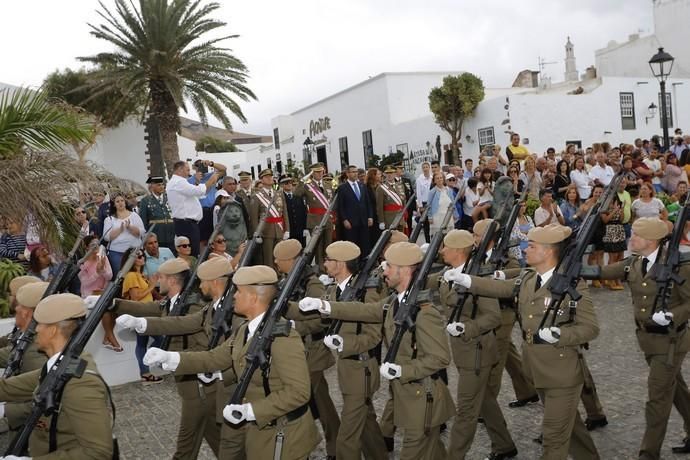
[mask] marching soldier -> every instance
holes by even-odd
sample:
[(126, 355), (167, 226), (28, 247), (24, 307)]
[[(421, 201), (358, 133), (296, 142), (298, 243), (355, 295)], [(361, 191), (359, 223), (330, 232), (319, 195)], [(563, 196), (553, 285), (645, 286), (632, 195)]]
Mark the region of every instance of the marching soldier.
[[(270, 352), (269, 368), (254, 373), (242, 404), (226, 405), (222, 415), (233, 425), (246, 427), (246, 459), (305, 459), (319, 443), (319, 437), (308, 404), (310, 395), (309, 374), (303, 345), (297, 332), (289, 326), (288, 320), (282, 320), (276, 326)], [(149, 349), (145, 357), (147, 365), (158, 365), (179, 375), (214, 371), (231, 367), (236, 375), (240, 375), (246, 365), (246, 354), (258, 327), (277, 292), (277, 275), (271, 267), (261, 266), (240, 267), (233, 276), (233, 282), (238, 286), (235, 295), (234, 311), (247, 319), (224, 344), (210, 351), (195, 353), (166, 352), (156, 348)]]
[[(109, 411), (110, 401), (109, 389), (99, 374), (93, 358), (88, 354), (82, 354), (82, 359), (86, 361), (86, 369), (81, 377), (69, 379), (59, 399), (59, 410), (48, 416), (42, 416), (33, 430), (29, 439), (29, 455), (34, 458), (85, 459), (110, 459), (113, 455), (112, 419)], [(73, 334), (78, 330), (83, 319), (86, 315), (86, 307), (81, 298), (72, 294), (55, 294), (42, 299), (35, 308), (34, 318), (37, 322), (36, 333), (36, 345), (49, 359), (44, 366), (18, 376), (0, 380), (0, 401), (31, 401), (42, 378), (57, 361)]]
[[(204, 424), (206, 415), (205, 404), (203, 398), (204, 392), (196, 375), (184, 375), (175, 377), (177, 388), (181, 400), (180, 423), (176, 448), (173, 459), (196, 459), (202, 438), (208, 436), (207, 440), (214, 453), (218, 453), (218, 443), (219, 435), (214, 437), (210, 429), (206, 432), (197, 429)], [(156, 302), (139, 302), (120, 299), (115, 299), (115, 311), (119, 314), (127, 314), (141, 318), (156, 317), (167, 317), (183, 289), (189, 276), (189, 264), (181, 258), (175, 258), (167, 261), (160, 265), (158, 272), (161, 292), (166, 295), (167, 300), (162, 303)], [(208, 343), (207, 335), (202, 330), (192, 334), (179, 335), (172, 337), (170, 344), (170, 350), (206, 350)], [(189, 307), (188, 314), (192, 315), (202, 310), (203, 306), (197, 295), (190, 295), (188, 299)]]
[[(336, 363), (332, 353), (323, 343), (325, 326), (318, 315), (303, 315), (298, 308), (292, 308), (288, 310), (287, 318), (295, 321), (295, 328), (301, 337), (305, 347), (311, 383), (312, 402), (317, 410), (313, 412), (316, 418), (317, 413), (322, 425), (326, 442), (326, 450), (329, 457), (336, 457), (336, 442), (340, 426), (338, 413), (330, 396), (328, 384), (324, 376), (324, 372)], [(286, 276), (293, 270), (295, 262), (302, 252), (302, 246), (297, 240), (289, 239), (278, 243), (274, 250), (275, 267), (280, 276)], [(311, 267), (307, 266), (302, 274), (299, 287), (293, 291), (292, 300), (297, 301), (305, 296), (312, 297), (322, 297), (325, 292), (324, 286)]]
[[(282, 192), (274, 190), (273, 172), (269, 169), (264, 169), (259, 175), (262, 184), (262, 188), (256, 191), (251, 197), (249, 208), (250, 219), (252, 230), (256, 228), (263, 214), (267, 212), (265, 224), (261, 237), (262, 237), (261, 250), (256, 253), (257, 264), (264, 265), (273, 266), (273, 251), (276, 244), (284, 239), (289, 239), (290, 235), (289, 218), (282, 195)], [(271, 203), (274, 194), (278, 194), (273, 206)]]
[[(31, 282), (19, 288), (16, 294), (15, 322), (17, 338), (26, 330), (33, 317), (34, 310), (42, 298), (49, 283), (45, 282)], [(3, 415), (6, 419), (10, 429), (17, 430), (23, 425), (31, 410), (31, 397), (24, 402), (7, 402), (2, 409)], [(41, 368), (45, 363), (47, 359), (46, 355), (38, 349), (35, 339), (26, 349), (22, 357), (21, 364), (18, 374), (23, 374)], [(10, 344), (0, 349), (0, 367), (6, 368), (13, 349), (15, 345)]]
[[(184, 316), (139, 318), (125, 314), (117, 317), (117, 324), (124, 328), (133, 330), (140, 335), (154, 336), (161, 335), (194, 337), (196, 345), (194, 350), (205, 349), (213, 333), (212, 328), (214, 313), (220, 305), (232, 268), (231, 261), (222, 257), (215, 257), (200, 264), (197, 271), (201, 292), (205, 298), (211, 299), (202, 309)], [(219, 458), (244, 458), (244, 432), (230, 427), (223, 423), (222, 411), (234, 388), (235, 376), (231, 369), (222, 369), (208, 375), (198, 374), (198, 390), (201, 397), (201, 407), (197, 408), (199, 415), (194, 423), (197, 434), (193, 451), (197, 452), (204, 437)], [(233, 316), (233, 329), (240, 325), (240, 319)], [(222, 435), (223, 442), (220, 446), (221, 430), (229, 432)]]
[[(598, 335), (599, 329), (591, 300), (585, 282), (578, 282), (577, 290), (582, 296), (576, 303), (576, 315), (567, 308), (558, 311), (554, 326), (539, 327), (551, 300), (548, 285), (558, 263), (562, 249), (562, 242), (570, 236), (571, 228), (553, 224), (545, 227), (532, 228), (528, 233), (529, 245), (526, 251), (527, 262), (530, 266), (520, 277), (521, 283), (510, 280), (494, 280), (467, 275), (456, 269), (445, 271), (444, 278), (467, 288), (474, 294), (499, 298), (506, 298), (514, 295), (517, 299), (523, 334), (523, 360), (526, 373), (534, 384), (544, 405), (543, 424), (543, 448), (542, 459), (556, 460), (567, 459), (569, 452), (575, 460), (599, 458), (596, 448), (578, 412), (578, 405), (584, 380), (584, 373), (580, 358), (580, 345), (591, 341)], [(562, 305), (569, 305), (571, 298), (567, 297)]]
[[(496, 340), (494, 330), (500, 326), (501, 317), (497, 300), (483, 296), (470, 295), (466, 301), (457, 322), (451, 323), (447, 329), (451, 336), (450, 340), (453, 357), (458, 373), (459, 383), (457, 387), (457, 414), (450, 438), (449, 457), (455, 459), (464, 459), (472, 444), (481, 410), (485, 411), (485, 425), (492, 442), (492, 452), (487, 458), (492, 460), (514, 458), (517, 454), (517, 450), (508, 430), (500, 408), (496, 400), (497, 396), (488, 385), (491, 374), (497, 366), (498, 358)], [(464, 230), (452, 230), (444, 238), (444, 246), (440, 252), (449, 269), (462, 270), (467, 263), (475, 243), (475, 239), (472, 234)], [(447, 308), (447, 316), (451, 315), (458, 302), (458, 294), (452, 283), (442, 277), (447, 269), (429, 278), (427, 287), (439, 290), (441, 304)]]
[[(681, 374), (681, 366), (690, 346), (690, 335), (687, 330), (687, 323), (690, 312), (690, 283), (674, 284), (668, 303), (668, 311), (653, 311), (658, 287), (654, 279), (654, 269), (662, 254), (660, 242), (668, 233), (667, 223), (658, 218), (639, 218), (633, 223), (629, 249), (636, 254), (616, 263), (601, 268), (601, 279), (612, 280), (627, 280), (631, 290), (638, 343), (649, 366), (648, 397), (645, 408), (646, 427), (640, 449), (640, 459), (659, 459), (672, 405), (676, 406), (683, 419), (687, 436), (690, 425), (690, 394)], [(687, 437), (681, 446), (672, 448), (674, 453), (690, 453), (690, 441)], [(690, 265), (685, 263), (680, 266), (679, 276), (686, 281), (690, 276)]]
[[(336, 457), (340, 460), (360, 460), (363, 452), (366, 459), (382, 459), (387, 457), (387, 451), (381, 430), (376, 420), (376, 414), (372, 401), (374, 393), (378, 390), (380, 383), (378, 368), (381, 338), (381, 328), (379, 324), (347, 321), (343, 323), (337, 335), (327, 336), (324, 340), (327, 346), (338, 353), (338, 380), (343, 399), (342, 420), (336, 445)], [(361, 251), (353, 242), (337, 241), (326, 247), (326, 273), (336, 281), (328, 287), (324, 299), (337, 301), (350, 284), (354, 283), (356, 276), (368, 276), (367, 272), (357, 274), (358, 264)], [(371, 302), (379, 300), (379, 296), (376, 290), (368, 289), (365, 300)]]
[[(440, 438), (440, 426), (454, 415), (453, 402), (447, 387), (438, 374), (450, 363), (450, 354), (443, 316), (430, 304), (424, 304), (417, 314), (414, 331), (404, 334), (395, 363), (384, 363), (380, 369), (381, 375), (390, 380), (393, 388), (395, 426), (404, 429), (401, 459), (446, 459), (446, 450)], [(388, 285), (397, 292), (375, 303), (344, 302), (339, 303), (308, 297), (299, 302), (299, 308), (304, 311), (318, 311), (332, 318), (349, 321), (384, 322), (384, 337), (390, 342), (395, 330), (394, 319), (399, 303), (413, 280), (417, 265), (423, 260), (423, 253), (417, 244), (404, 242), (391, 245), (384, 255), (387, 263), (384, 274)], [(384, 311), (390, 308), (390, 312), (384, 316)]]
[(139, 213), (145, 228), (149, 228), (151, 224), (156, 224), (156, 234), (158, 238), (159, 245), (175, 251), (174, 243), (175, 233), (171, 212), (168, 203), (167, 195), (165, 191), (164, 178), (157, 176), (150, 176), (146, 182), (149, 186), (150, 194), (141, 199), (139, 203)]
[[(296, 195), (305, 197), (307, 204), (307, 231), (312, 232), (315, 227), (318, 226), (324, 214), (326, 213), (334, 194), (332, 187), (323, 180), (324, 171), (324, 167), (322, 163), (317, 163), (310, 166), (310, 180), (300, 183), (295, 191)], [(324, 259), (325, 249), (332, 241), (333, 224), (330, 219), (324, 228), (318, 243), (314, 251), (316, 262), (322, 272), (324, 269)]]
[[(31, 283), (41, 282), (41, 279), (33, 276), (26, 275), (22, 275), (13, 278), (10, 282), (8, 288), (8, 297), (10, 312), (14, 312), (17, 304), (16, 301), (16, 296), (19, 289), (25, 285)], [(0, 347), (4, 347), (9, 345), (13, 345), (21, 333), (16, 325), (15, 326), (12, 332), (5, 336), (0, 337)]]
[[(406, 201), (405, 188), (403, 184), (395, 181), (395, 175), (396, 169), (392, 166), (387, 166), (385, 170), (385, 181), (377, 187), (376, 192), (377, 217), (379, 222), (379, 229), (382, 230), (389, 227), (395, 218), (398, 212), (402, 211)], [(405, 219), (402, 219), (397, 229), (402, 232), (405, 228)]]
[[(404, 167), (402, 163), (400, 163), (395, 165), (396, 173), (395, 171), (396, 182), (402, 184), (404, 188), (405, 194), (405, 203), (415, 192), (411, 180), (404, 176)], [(406, 210), (406, 227), (408, 234), (412, 228), (412, 222), (413, 216), (415, 209), (415, 202), (412, 202)]]

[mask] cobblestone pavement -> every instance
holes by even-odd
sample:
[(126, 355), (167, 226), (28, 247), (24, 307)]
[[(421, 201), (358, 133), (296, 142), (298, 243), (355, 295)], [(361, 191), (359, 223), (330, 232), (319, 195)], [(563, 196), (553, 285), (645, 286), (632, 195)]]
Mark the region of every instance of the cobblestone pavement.
[[(646, 399), (646, 385), (647, 367), (635, 339), (629, 290), (615, 292), (597, 288), (592, 293), (601, 327), (599, 338), (592, 344), (587, 359), (609, 422), (608, 426), (592, 433), (602, 459), (607, 460), (636, 458), (644, 427), (644, 403)], [(167, 377), (164, 383), (155, 385), (128, 384), (112, 389), (117, 409), (117, 434), (123, 459), (169, 459), (174, 451), (179, 413), (178, 398), (171, 378)], [(500, 403), (512, 435), (517, 445), (520, 459), (536, 459), (540, 454), (540, 446), (531, 441), (540, 434), (541, 406), (533, 405), (518, 409), (510, 409), (506, 405), (515, 397), (508, 376), (504, 374)], [(671, 447), (681, 441), (684, 436), (682, 421), (674, 408), (662, 452), (662, 458), (686, 458), (671, 453)], [(482, 459), (490, 452), (490, 444), (484, 428), (480, 424), (468, 459)], [(327, 374), (336, 406), (340, 405), (335, 372), (333, 367)], [(387, 393), (387, 384), (378, 393), (375, 401), (377, 413), (381, 414)], [(455, 395), (457, 375), (454, 368), (449, 369), (451, 393)], [(312, 454), (311, 459), (325, 458), (324, 443)], [(215, 458), (205, 444), (199, 459)], [(520, 343), (515, 329), (514, 333), (515, 343)], [(685, 373), (687, 380), (688, 372), (686, 364)], [(395, 444), (399, 447), (399, 436)]]

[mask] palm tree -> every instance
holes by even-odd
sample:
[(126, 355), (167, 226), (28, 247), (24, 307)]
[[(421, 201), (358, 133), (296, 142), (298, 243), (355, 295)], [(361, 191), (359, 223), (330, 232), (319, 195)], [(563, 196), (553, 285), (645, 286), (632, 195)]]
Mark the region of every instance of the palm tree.
[(90, 24), (91, 34), (114, 45), (117, 50), (78, 59), (98, 66), (92, 86), (95, 95), (115, 89), (126, 95), (146, 94), (147, 108), (158, 123), (161, 139), (163, 160), (170, 175), (174, 162), (179, 160), (177, 133), (180, 127), (179, 109), (187, 110), (185, 100), (189, 101), (205, 125), (209, 114), (220, 120), (227, 129), (232, 129), (226, 109), (246, 123), (246, 119), (235, 97), (245, 101), (257, 98), (246, 85), (247, 67), (227, 49), (216, 45), (223, 40), (238, 37), (234, 35), (206, 39), (207, 34), (227, 24), (209, 17), (220, 6), (216, 3), (201, 4), (201, 0), (139, 0), (137, 9), (129, 0), (115, 0), (115, 8), (112, 12), (101, 3), (100, 15), (104, 23), (97, 26)]

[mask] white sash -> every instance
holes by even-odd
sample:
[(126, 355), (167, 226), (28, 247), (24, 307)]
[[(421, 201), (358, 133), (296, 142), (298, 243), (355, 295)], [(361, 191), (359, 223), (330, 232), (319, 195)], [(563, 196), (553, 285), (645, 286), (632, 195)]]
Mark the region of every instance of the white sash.
[(329, 201), (320, 190), (314, 183), (309, 183), (311, 184), (307, 184), (307, 186), (315, 196), (319, 202), (320, 202), (324, 209), (328, 209), (329, 207)]
[[(277, 209), (271, 205), (271, 201), (268, 198), (267, 194), (264, 192), (260, 192), (256, 194), (257, 199), (263, 204), (263, 206), (266, 208), (269, 215), (274, 218), (282, 218), (282, 215), (278, 213)], [(284, 229), (284, 225), (280, 222), (276, 222), (282, 232)], [(273, 193), (279, 193), (274, 191)]]
[(401, 206), (403, 205), (403, 204), (399, 195), (394, 191), (390, 189), (389, 189), (387, 185), (382, 183), (380, 186), (383, 190), (389, 197), (391, 200), (395, 201), (395, 203)]

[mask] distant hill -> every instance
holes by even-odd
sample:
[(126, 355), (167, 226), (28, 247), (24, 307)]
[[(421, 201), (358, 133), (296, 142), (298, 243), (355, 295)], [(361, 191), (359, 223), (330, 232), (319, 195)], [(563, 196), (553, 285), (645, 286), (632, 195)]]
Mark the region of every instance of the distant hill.
[(201, 122), (189, 119), (184, 117), (180, 117), (181, 127), (181, 136), (197, 142), (202, 136), (209, 136), (226, 141), (230, 141), (237, 145), (245, 144), (268, 143), (273, 141), (271, 136), (244, 133), (235, 131), (231, 131), (221, 128), (210, 126), (204, 127)]

